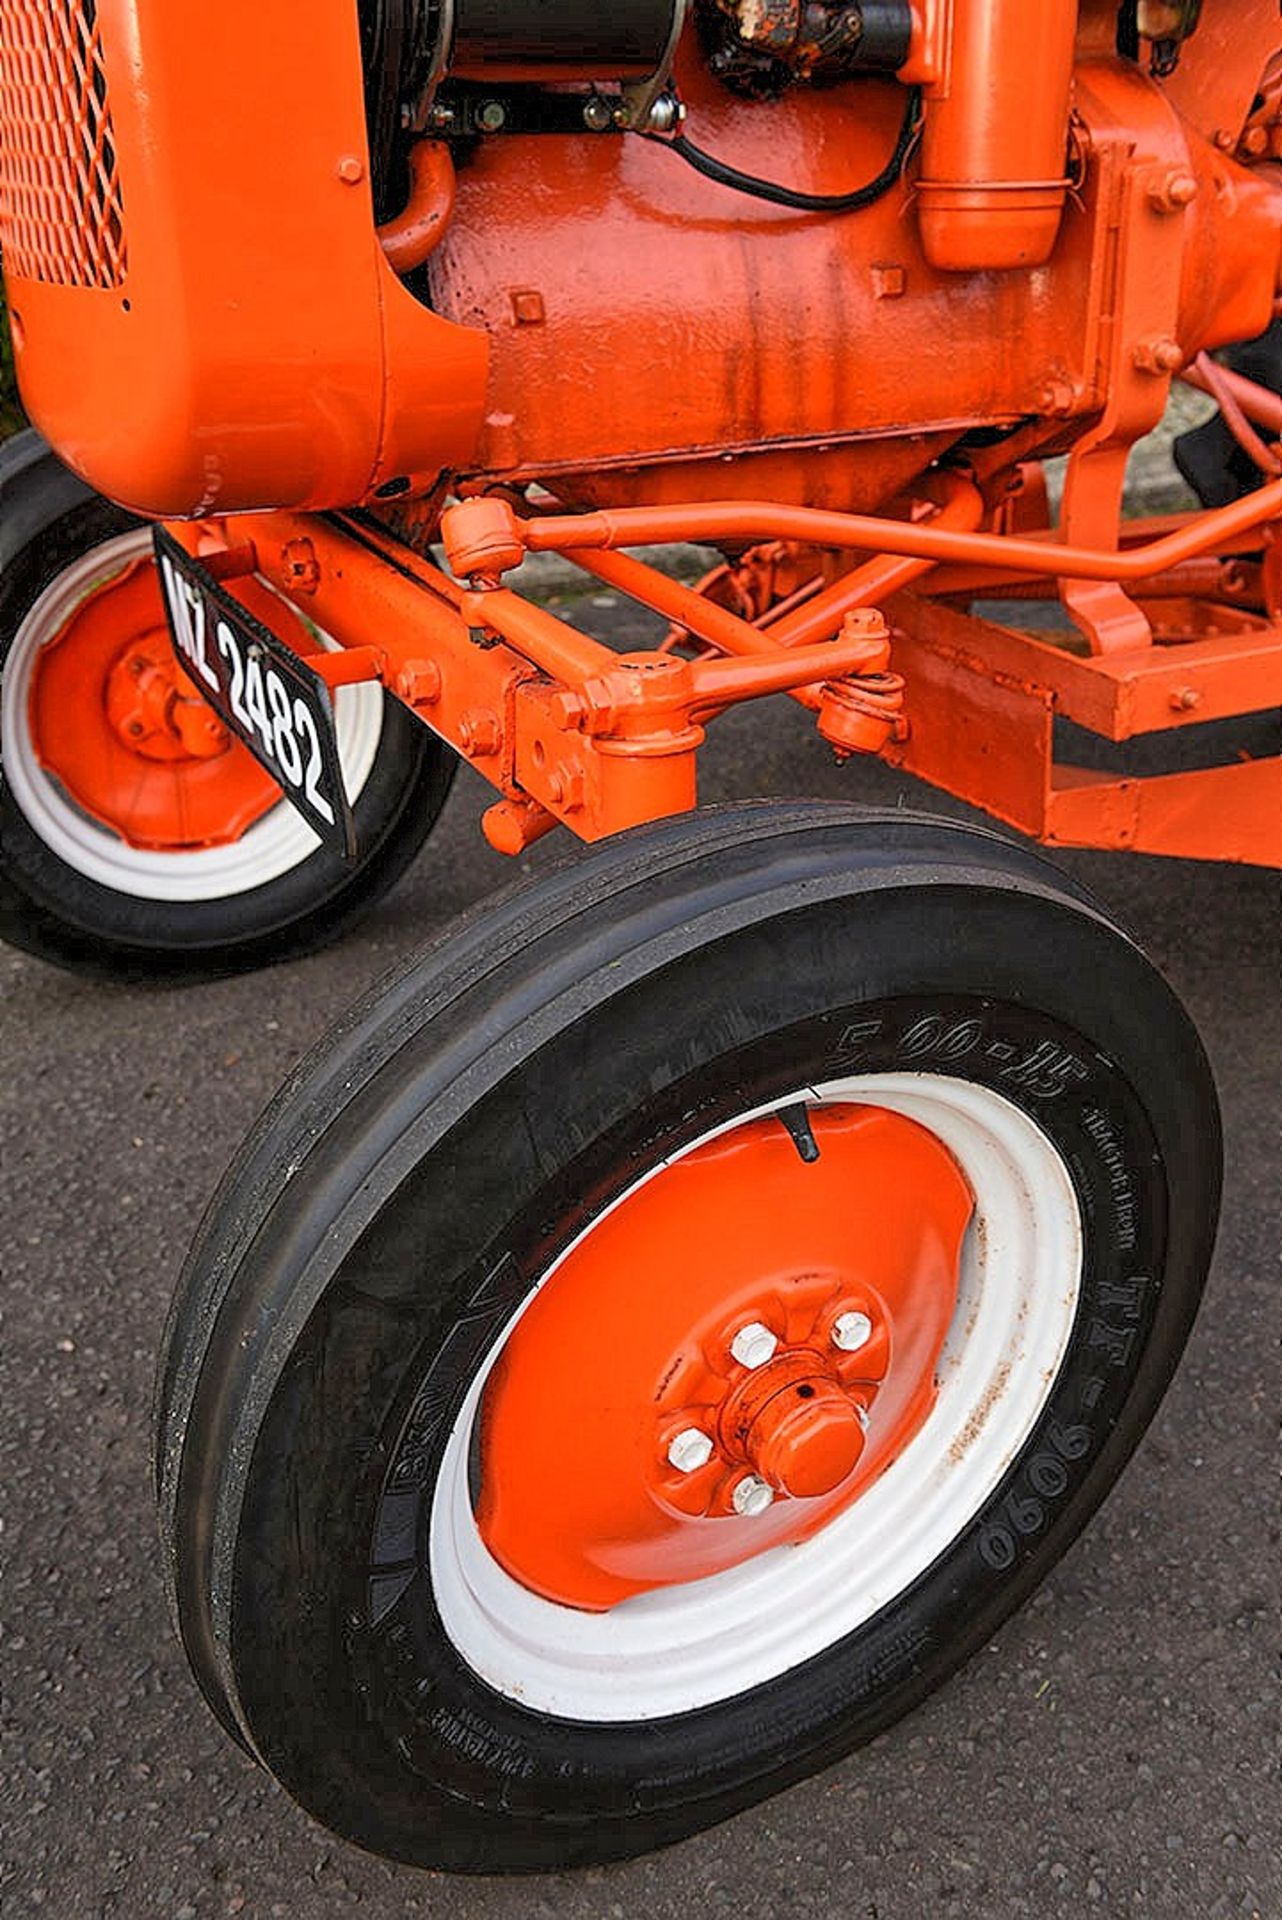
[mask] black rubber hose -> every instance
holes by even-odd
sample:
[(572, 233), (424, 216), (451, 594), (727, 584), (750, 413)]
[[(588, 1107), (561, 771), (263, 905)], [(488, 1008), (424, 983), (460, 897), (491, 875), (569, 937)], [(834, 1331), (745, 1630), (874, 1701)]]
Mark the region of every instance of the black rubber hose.
[(892, 155), (876, 177), (861, 187), (842, 195), (822, 195), (803, 192), (747, 174), (707, 153), (681, 133), (674, 138), (648, 135), (712, 181), (763, 201), (804, 212), (839, 214), (861, 210), (877, 202), (900, 178), (920, 126), (921, 114), (921, 88), (912, 88), (909, 93), (904, 116)]

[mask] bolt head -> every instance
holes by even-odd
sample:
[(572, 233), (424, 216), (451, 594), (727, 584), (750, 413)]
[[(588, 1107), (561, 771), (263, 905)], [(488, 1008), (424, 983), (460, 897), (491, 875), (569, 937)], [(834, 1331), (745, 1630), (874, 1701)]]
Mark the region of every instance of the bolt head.
[(1172, 338), (1163, 336), (1151, 336), (1136, 343), (1132, 355), (1133, 364), (1139, 371), (1162, 376), (1167, 376), (1179, 370), (1184, 360), (1183, 352), (1178, 342)]
[(735, 1361), (748, 1368), (755, 1369), (767, 1363), (772, 1357), (778, 1346), (777, 1336), (761, 1322), (752, 1322), (739, 1329), (730, 1343), (730, 1352)]
[(407, 662), (397, 678), (397, 693), (411, 705), (432, 705), (439, 699), (441, 690), (441, 672), (434, 661), (413, 659)]
[(459, 719), (459, 743), (465, 755), (471, 759), (496, 754), (503, 743), (498, 716), (486, 710), (468, 710)]
[(690, 1427), (677, 1434), (668, 1447), (667, 1458), (671, 1466), (685, 1475), (700, 1470), (711, 1458), (714, 1450), (712, 1438), (701, 1429)]
[(872, 1334), (873, 1328), (870, 1316), (860, 1311), (849, 1311), (839, 1315), (834, 1322), (831, 1331), (832, 1344), (843, 1352), (856, 1352), (866, 1345)]
[(657, 132), (671, 132), (678, 126), (684, 115), (676, 98), (671, 93), (663, 93), (658, 96), (651, 106), (646, 126), (647, 130)]
[(732, 1494), (732, 1502), (735, 1512), (745, 1517), (755, 1517), (765, 1512), (772, 1504), (775, 1496), (772, 1488), (758, 1476), (749, 1474), (743, 1477), (736, 1485)]

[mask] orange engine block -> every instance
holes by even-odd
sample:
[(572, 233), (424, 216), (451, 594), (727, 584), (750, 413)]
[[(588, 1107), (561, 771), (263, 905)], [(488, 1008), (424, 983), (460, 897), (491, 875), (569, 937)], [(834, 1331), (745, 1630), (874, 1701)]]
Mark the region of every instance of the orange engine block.
[[(407, 255), (376, 237), (354, 0), (318, 0), (300, 36), (290, 7), (232, 0), (195, 18), (161, 0), (111, 0), (47, 10), (36, 0), (0, 0), (0, 116), (5, 132), (0, 224), (24, 396), (35, 421), (92, 484), (146, 513), (174, 515), (279, 505), (330, 506), (439, 485), (442, 475), (552, 481), (566, 496), (596, 503), (761, 494), (868, 510), (887, 500), (962, 436), (1037, 419), (1042, 444), (1067, 445), (1087, 421), (1108, 444), (1126, 447), (1160, 417), (1171, 371), (1197, 352), (1262, 332), (1278, 292), (1282, 183), (1239, 140), (1278, 31), (1269, 0), (1218, 9), (1233, 20), (1233, 59), (1204, 25), (1169, 88), (1114, 53), (1117, 6), (966, 0), (924, 6), (901, 74), (744, 100), (714, 79), (689, 28), (674, 68), (690, 129), (728, 163), (815, 194), (837, 194), (882, 166), (903, 116), (906, 80), (924, 89), (920, 151), (893, 189), (855, 216), (807, 214), (757, 201), (682, 168), (657, 139), (513, 132), (435, 151), (417, 174), (433, 256), (405, 288), (390, 263)], [(51, 77), (46, 41), (55, 12), (70, 22)]]

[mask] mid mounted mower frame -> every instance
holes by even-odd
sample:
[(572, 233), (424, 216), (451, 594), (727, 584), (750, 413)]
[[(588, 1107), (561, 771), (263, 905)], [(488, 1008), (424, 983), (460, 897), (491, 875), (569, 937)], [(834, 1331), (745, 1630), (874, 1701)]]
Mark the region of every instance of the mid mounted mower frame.
[[(320, 668), (331, 686), (380, 680), (500, 791), (483, 824), (494, 847), (513, 854), (561, 823), (587, 842), (697, 805), (697, 752), (709, 721), (730, 705), (784, 691), (815, 714), (819, 732), (839, 754), (874, 752), (1045, 842), (1264, 864), (1282, 863), (1282, 760), (1276, 755), (1140, 777), (1092, 772), (1056, 758), (1057, 717), (1115, 743), (1263, 711), (1282, 703), (1282, 566), (1273, 523), (1282, 509), (1282, 478), (1219, 510), (1119, 525), (1115, 550), (1068, 545), (1045, 531), (1046, 495), (1039, 467), (1025, 465), (994, 500), (981, 468), (943, 472), (894, 519), (745, 501), (522, 517), (502, 492), (466, 499), (445, 512), (441, 535), (453, 577), (371, 515), (258, 514), (168, 527), (192, 555), (223, 578), (260, 573), (340, 644)], [(619, 655), (503, 583), (530, 554), (558, 554), (674, 625), (660, 650)], [(970, 603), (1054, 595), (1098, 582), (1111, 617), (1036, 635), (975, 615)], [(744, 557), (695, 590), (620, 549), (688, 541), (721, 544)], [(1266, 430), (1282, 432), (1282, 402), (1262, 387), (1215, 370), (1229, 401)], [(724, 601), (747, 603), (764, 566), (801, 584), (748, 619)]]

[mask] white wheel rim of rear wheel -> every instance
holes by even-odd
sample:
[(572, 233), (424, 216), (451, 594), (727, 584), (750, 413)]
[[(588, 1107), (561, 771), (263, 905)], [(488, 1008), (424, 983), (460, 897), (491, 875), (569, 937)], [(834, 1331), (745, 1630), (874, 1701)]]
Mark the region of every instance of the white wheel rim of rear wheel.
[[(45, 846), (75, 872), (119, 894), (168, 903), (196, 903), (243, 894), (274, 881), (296, 868), (320, 846), (320, 838), (292, 805), (282, 799), (234, 841), (222, 846), (181, 851), (157, 851), (131, 847), (109, 828), (80, 809), (39, 763), (26, 721), (31, 683), (40, 650), (57, 635), (80, 601), (151, 549), (150, 531), (138, 528), (101, 544), (72, 562), (34, 603), (15, 636), (4, 670), (0, 718), (0, 766), (22, 815)], [(335, 703), (335, 726), (348, 797), (355, 801), (364, 787), (376, 758), (383, 725), (383, 695), (378, 685), (339, 689)]]
[[(730, 1700), (797, 1667), (863, 1625), (925, 1573), (982, 1507), (1027, 1439), (1052, 1392), (1069, 1340), (1081, 1293), (1082, 1235), (1078, 1203), (1061, 1157), (1034, 1121), (995, 1091), (950, 1077), (895, 1072), (824, 1083), (756, 1111), (770, 1112), (793, 1101), (873, 1103), (906, 1115), (931, 1130), (951, 1150), (975, 1197), (975, 1213), (965, 1236), (956, 1308), (940, 1359), (936, 1405), (910, 1444), (873, 1485), (817, 1535), (701, 1581), (636, 1596), (604, 1614), (589, 1614), (542, 1599), (512, 1579), (485, 1549), (473, 1516), (468, 1479), (469, 1440), (487, 1375), (519, 1313), (500, 1337), (451, 1431), (433, 1503), (429, 1553), (435, 1599), (447, 1636), (475, 1673), (497, 1691), (532, 1709), (582, 1723), (649, 1721)], [(559, 1260), (539, 1284), (553, 1281)]]

